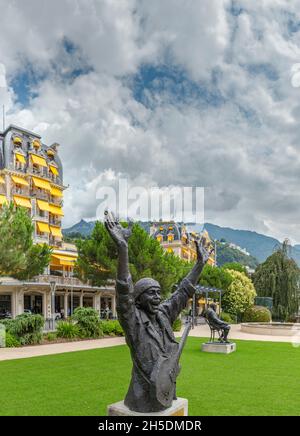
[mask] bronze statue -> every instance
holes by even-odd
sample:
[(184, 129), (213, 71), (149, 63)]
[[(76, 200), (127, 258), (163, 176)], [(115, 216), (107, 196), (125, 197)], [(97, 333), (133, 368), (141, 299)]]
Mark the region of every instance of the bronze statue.
[(126, 341), (130, 349), (133, 365), (131, 382), (124, 403), (131, 410), (144, 413), (161, 411), (171, 406), (173, 399), (176, 399), (176, 379), (180, 369), (179, 359), (188, 331), (186, 330), (183, 341), (180, 345), (176, 342), (172, 329), (172, 325), (180, 313), (186, 306), (188, 301), (196, 291), (195, 286), (198, 281), (200, 274), (212, 251), (208, 251), (202, 243), (195, 242), (197, 250), (197, 260), (195, 265), (168, 300), (161, 302), (160, 287), (159, 283), (151, 278), (142, 278), (134, 286), (129, 270), (128, 247), (128, 240), (131, 234), (131, 225), (127, 228), (123, 228), (113, 215), (106, 211), (105, 218), (105, 226), (118, 248), (118, 267), (116, 285), (116, 297), (118, 318), (124, 330)]
[(215, 303), (211, 303), (205, 313), (205, 316), (208, 322), (209, 326), (213, 329), (221, 332), (219, 339), (219, 342), (222, 342), (229, 343), (228, 338), (227, 340), (228, 336), (230, 329), (230, 328), (229, 324), (219, 319), (219, 318), (216, 312), (217, 307)]

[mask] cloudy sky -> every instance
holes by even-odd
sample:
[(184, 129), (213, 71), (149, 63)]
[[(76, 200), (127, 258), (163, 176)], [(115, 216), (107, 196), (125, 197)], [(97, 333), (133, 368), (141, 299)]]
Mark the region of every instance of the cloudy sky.
[(216, 224), (261, 232), (280, 238), (288, 236), (294, 242), (300, 242), (300, 2), (295, 0), (53, 0), (0, 0), (1, 19), (0, 34), (0, 103), (6, 106), (7, 122), (19, 125), (41, 134), (45, 143), (60, 142), (60, 154), (64, 164), (64, 182), (70, 186), (65, 195), (65, 226), (72, 225), (80, 219), (95, 217), (97, 207), (96, 189), (124, 175), (134, 184), (145, 186), (206, 186), (205, 219)]

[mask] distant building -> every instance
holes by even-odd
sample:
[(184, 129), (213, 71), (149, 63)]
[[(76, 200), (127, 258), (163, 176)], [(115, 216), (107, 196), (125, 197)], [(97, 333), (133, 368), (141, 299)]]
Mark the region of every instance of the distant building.
[[(153, 223), (150, 229), (150, 235), (160, 242), (165, 251), (172, 253), (181, 258), (188, 261), (195, 261), (197, 257), (196, 249), (194, 241), (202, 239), (201, 237), (205, 238), (206, 244), (207, 247), (212, 246), (212, 242), (207, 231), (205, 229), (200, 233), (192, 231), (189, 227), (183, 224), (178, 224), (172, 221), (168, 222), (159, 221)], [(215, 257), (213, 252), (208, 261), (208, 264), (213, 265), (215, 264)]]
[[(44, 145), (41, 136), (11, 124), (4, 132), (0, 133), (0, 207), (9, 202), (13, 202), (16, 207), (23, 207), (27, 209), (34, 225), (34, 243), (47, 243), (53, 249), (50, 263), (44, 274), (40, 275), (29, 281), (19, 281), (11, 278), (1, 277), (0, 288), (0, 314), (10, 313), (13, 317), (26, 311), (30, 311), (42, 314), (46, 319), (51, 317), (53, 312), (68, 315), (78, 306), (90, 306), (100, 311), (108, 307), (115, 316), (115, 297), (114, 288), (97, 288), (83, 283), (74, 276), (74, 265), (78, 255), (75, 245), (64, 243), (62, 238), (61, 221), (63, 214), (63, 191), (67, 188), (63, 183), (63, 167), (58, 154), (58, 144)], [(50, 282), (55, 282), (55, 307), (52, 306)]]

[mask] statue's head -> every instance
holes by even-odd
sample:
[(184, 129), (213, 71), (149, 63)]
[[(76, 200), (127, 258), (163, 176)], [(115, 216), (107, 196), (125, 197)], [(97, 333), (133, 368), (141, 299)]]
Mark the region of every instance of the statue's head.
[(161, 301), (161, 291), (160, 284), (155, 280), (151, 278), (142, 278), (135, 284), (134, 289), (134, 293), (135, 301), (136, 305), (147, 313), (151, 315), (156, 314), (158, 310), (159, 305)]
[(216, 312), (217, 311), (217, 307), (216, 303), (212, 303), (208, 306)]

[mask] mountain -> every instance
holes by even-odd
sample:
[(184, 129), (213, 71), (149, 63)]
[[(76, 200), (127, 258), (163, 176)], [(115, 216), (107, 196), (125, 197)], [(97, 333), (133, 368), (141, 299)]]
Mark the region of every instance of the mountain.
[[(234, 244), (244, 249), (260, 262), (262, 262), (273, 253), (275, 248), (281, 243), (276, 239), (253, 231), (243, 230), (238, 230), (227, 227), (223, 227), (209, 223), (205, 223), (204, 226), (209, 234), (212, 239), (223, 240)], [(88, 236), (92, 231), (96, 222), (88, 222), (82, 219), (80, 222), (69, 228), (63, 230), (64, 235), (69, 236), (72, 234), (81, 234), (84, 236)], [(300, 245), (296, 245), (291, 248), (290, 256), (294, 258), (296, 262), (300, 265)], [(149, 222), (141, 222), (142, 227), (149, 232), (150, 224)], [(199, 231), (203, 226), (200, 226), (189, 224), (189, 229), (194, 228), (195, 231)]]
[(64, 236), (69, 236), (77, 234), (80, 234), (85, 237), (90, 235), (93, 230), (95, 225), (95, 221), (92, 221), (88, 222), (82, 219), (80, 219), (82, 220), (71, 227), (62, 230)]

